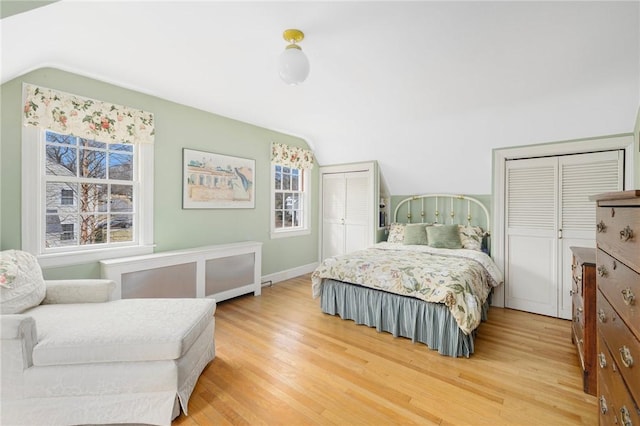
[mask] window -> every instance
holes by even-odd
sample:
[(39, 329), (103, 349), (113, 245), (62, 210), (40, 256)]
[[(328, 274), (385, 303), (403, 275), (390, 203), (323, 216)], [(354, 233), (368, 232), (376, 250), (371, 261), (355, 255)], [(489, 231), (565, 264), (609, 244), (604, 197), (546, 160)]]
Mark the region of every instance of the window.
[(272, 177), (271, 182), (271, 238), (310, 234), (310, 171), (313, 166), (314, 160), (312, 151), (301, 148), (273, 142), (271, 146)]
[(75, 240), (74, 230), (76, 225), (72, 224), (62, 224), (61, 227), (62, 231), (60, 235), (60, 240), (62, 241), (71, 240)]
[[(134, 144), (111, 144), (45, 131), (45, 161), (42, 173), (45, 187), (47, 216), (52, 215), (57, 217), (62, 226), (61, 233), (47, 232), (44, 241), (44, 248), (98, 245), (135, 242), (136, 238), (133, 225), (135, 217), (134, 180)], [(72, 233), (75, 226), (79, 231), (77, 237)], [(61, 200), (54, 196), (58, 193), (62, 194)], [(46, 223), (54, 222), (46, 217)]]
[[(152, 200), (153, 176), (150, 164), (153, 160), (152, 145), (105, 143), (43, 129), (25, 128), (23, 144), (23, 201), (23, 249), (38, 254), (40, 263), (44, 266), (56, 266), (152, 252)], [(33, 226), (34, 222), (42, 225)]]
[(153, 253), (153, 145), (155, 130), (153, 113), (28, 84), (24, 84), (22, 116), (22, 249), (36, 255), (41, 266), (50, 267), (84, 263), (118, 257)]
[(306, 169), (300, 169), (292, 167), (287, 167), (280, 164), (274, 164), (272, 176), (272, 200), (271, 235), (272, 238), (287, 236), (300, 235), (309, 233), (309, 204), (308, 173)]
[(73, 190), (67, 189), (62, 189), (61, 192), (61, 205), (73, 205), (75, 199), (74, 195)]

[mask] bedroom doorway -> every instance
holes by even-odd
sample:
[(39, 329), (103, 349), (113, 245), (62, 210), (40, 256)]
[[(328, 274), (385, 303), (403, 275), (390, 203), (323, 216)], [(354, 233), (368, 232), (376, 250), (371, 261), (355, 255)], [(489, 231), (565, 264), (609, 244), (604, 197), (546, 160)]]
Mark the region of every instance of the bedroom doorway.
[[(495, 289), (492, 305), (500, 307), (506, 307), (570, 319), (569, 283), (565, 288), (563, 281), (570, 280), (570, 264), (563, 268), (563, 259), (570, 258), (569, 246), (595, 246), (595, 231), (583, 230), (574, 231), (572, 227), (560, 228), (561, 220), (558, 216), (562, 198), (558, 201), (559, 183), (554, 186), (556, 197), (552, 204), (552, 215), (553, 229), (539, 230), (537, 237), (533, 229), (522, 224), (509, 228), (507, 224), (507, 212), (508, 164), (512, 164), (509, 168), (518, 169), (512, 165), (521, 164), (524, 170), (528, 164), (523, 161), (533, 160), (528, 165), (545, 168), (544, 161), (563, 161), (580, 163), (582, 159), (588, 159), (582, 178), (579, 173), (580, 165), (575, 165), (579, 183), (590, 175), (589, 157), (574, 156), (608, 151), (615, 152), (622, 172), (620, 189), (633, 187), (635, 154), (633, 134), (613, 136), (563, 142), (497, 149), (493, 149), (492, 230), (492, 257), (505, 274), (505, 284)], [(582, 210), (591, 211), (591, 207), (576, 207), (578, 212)], [(531, 179), (531, 190), (539, 186)], [(584, 236), (593, 232), (593, 240)], [(554, 172), (557, 181), (560, 169)], [(521, 203), (528, 202), (526, 197)]]

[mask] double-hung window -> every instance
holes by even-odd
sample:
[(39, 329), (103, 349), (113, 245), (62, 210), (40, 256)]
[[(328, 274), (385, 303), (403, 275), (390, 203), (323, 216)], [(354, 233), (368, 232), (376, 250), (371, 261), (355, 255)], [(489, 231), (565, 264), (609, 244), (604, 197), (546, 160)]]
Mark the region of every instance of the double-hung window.
[(271, 238), (275, 238), (309, 234), (310, 230), (310, 170), (313, 164), (313, 158), (311, 152), (303, 149), (274, 143), (272, 147), (271, 210)]
[[(125, 108), (85, 99), (60, 92), (28, 86), (25, 104), (25, 125), (23, 129), (22, 192), (22, 248), (38, 256), (41, 266), (60, 266), (152, 252), (153, 234), (153, 145), (149, 143), (138, 143), (127, 136), (135, 133), (134, 123), (129, 120), (128, 127), (118, 133), (117, 125), (134, 114)], [(71, 117), (76, 117), (76, 126), (70, 125)], [(95, 128), (100, 127), (104, 134)]]
[[(134, 144), (109, 144), (68, 135), (64, 135), (46, 130), (44, 140), (45, 159), (44, 168), (41, 172), (46, 200), (45, 221), (47, 225), (44, 240), (44, 249), (64, 247), (71, 248), (110, 246), (125, 243), (135, 243), (137, 239), (134, 224), (137, 220), (136, 200), (134, 198), (136, 183), (134, 179)], [(61, 224), (61, 230), (52, 224)]]

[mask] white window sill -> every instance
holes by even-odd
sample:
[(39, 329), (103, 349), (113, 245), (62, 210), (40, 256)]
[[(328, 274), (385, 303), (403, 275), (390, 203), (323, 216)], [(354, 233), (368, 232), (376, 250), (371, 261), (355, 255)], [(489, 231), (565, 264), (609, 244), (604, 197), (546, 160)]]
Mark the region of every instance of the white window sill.
[(296, 230), (285, 230), (271, 231), (270, 236), (271, 239), (285, 238), (289, 237), (293, 237), (307, 235), (311, 234), (311, 229), (298, 229)]

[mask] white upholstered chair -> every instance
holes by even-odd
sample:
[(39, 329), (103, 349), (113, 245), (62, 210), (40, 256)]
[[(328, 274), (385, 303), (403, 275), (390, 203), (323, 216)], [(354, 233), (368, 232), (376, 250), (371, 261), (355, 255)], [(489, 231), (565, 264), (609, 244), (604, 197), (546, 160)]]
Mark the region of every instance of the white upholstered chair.
[(7, 250), (0, 253), (0, 320), (1, 330), (0, 425), (52, 425), (137, 423), (167, 425), (179, 414), (180, 405), (186, 414), (189, 397), (202, 371), (215, 356), (214, 329), (215, 300), (209, 299), (128, 299), (108, 301), (115, 284), (110, 280), (96, 280), (45, 281), (35, 257), (23, 251)]

